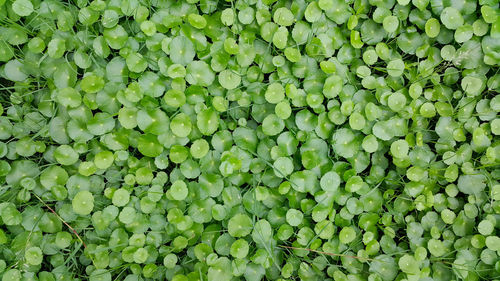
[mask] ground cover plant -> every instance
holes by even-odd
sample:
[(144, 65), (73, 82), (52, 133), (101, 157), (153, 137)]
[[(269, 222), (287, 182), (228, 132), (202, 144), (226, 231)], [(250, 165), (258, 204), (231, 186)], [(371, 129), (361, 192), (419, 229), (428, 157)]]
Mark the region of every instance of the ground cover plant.
[(401, 281), (500, 280), (500, 94), (500, 13), (498, 0), (155, 0), (0, 0), (0, 281), (62, 280), (125, 281), (154, 280), (193, 281), (268, 280)]

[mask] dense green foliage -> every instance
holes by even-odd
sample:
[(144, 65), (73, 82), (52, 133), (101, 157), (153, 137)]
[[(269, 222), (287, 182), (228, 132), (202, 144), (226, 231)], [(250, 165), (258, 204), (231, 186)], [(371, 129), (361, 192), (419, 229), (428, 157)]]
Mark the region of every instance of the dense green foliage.
[(500, 280), (500, 72), (500, 10), (497, 0), (41, 0), (0, 0), (0, 281), (110, 280), (234, 281), (238, 280), (371, 281), (401, 281)]

